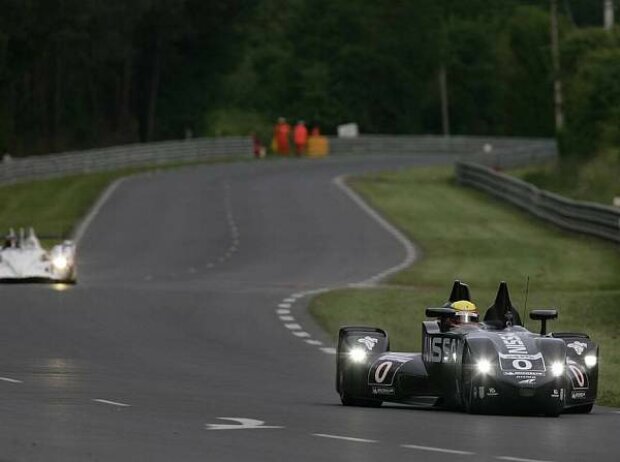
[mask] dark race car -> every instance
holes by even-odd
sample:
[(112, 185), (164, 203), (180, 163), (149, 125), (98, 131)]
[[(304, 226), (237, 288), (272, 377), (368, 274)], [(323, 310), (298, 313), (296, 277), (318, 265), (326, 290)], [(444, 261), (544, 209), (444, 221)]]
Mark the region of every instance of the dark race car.
[(531, 310), (530, 318), (541, 322), (540, 334), (528, 331), (522, 325), (519, 314), (511, 303), (506, 282), (501, 283), (494, 303), (486, 312), (483, 322), (478, 322), (475, 306), (471, 303), (468, 286), (456, 280), (446, 307), (426, 308), (426, 315), (434, 320), (422, 321), (422, 353), (390, 352), (388, 334), (382, 329), (371, 327), (344, 327), (340, 329), (338, 343), (336, 388), (344, 405), (363, 406), (379, 406), (385, 401), (429, 407), (439, 407), (478, 413), (541, 414), (555, 417), (562, 412), (589, 413), (596, 399), (598, 376), (598, 346), (584, 333), (546, 333), (546, 321), (557, 318), (557, 310)]

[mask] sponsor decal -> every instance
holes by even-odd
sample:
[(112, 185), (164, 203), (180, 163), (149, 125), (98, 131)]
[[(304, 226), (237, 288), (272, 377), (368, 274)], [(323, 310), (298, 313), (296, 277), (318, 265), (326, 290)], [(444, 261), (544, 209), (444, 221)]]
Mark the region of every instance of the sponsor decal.
[(524, 354), (507, 354), (499, 353), (500, 363), (500, 367), (504, 374), (505, 375), (522, 375), (526, 376), (531, 375), (544, 375), (546, 368), (544, 359), (542, 354), (540, 352), (534, 355)]
[(378, 387), (374, 386), (376, 387), (372, 387), (372, 394), (377, 395), (390, 395), (390, 396), (395, 394), (395, 389), (392, 387)]
[(582, 342), (578, 341), (575, 341), (566, 345), (568, 348), (572, 348), (578, 355), (582, 355), (583, 351), (587, 348), (587, 343)]
[(582, 391), (573, 391), (571, 394), (571, 398), (574, 399), (585, 399), (586, 397), (586, 392)]
[(494, 387), (490, 387), (487, 392), (487, 396), (492, 397), (494, 397), (499, 396), (499, 395)]
[(435, 363), (455, 363), (458, 357), (458, 351), (461, 343), (458, 339), (454, 338), (435, 336), (427, 340), (425, 355), (425, 360)]
[(526, 346), (518, 335), (514, 334), (499, 334), (499, 336), (507, 350), (509, 354), (523, 354), (527, 355), (528, 353)]
[(551, 397), (555, 398), (559, 398), (560, 397), (559, 390), (557, 389), (553, 389), (553, 391), (551, 395)]
[(366, 336), (366, 337), (358, 339), (357, 342), (364, 344), (368, 350), (373, 350), (374, 346), (378, 343), (378, 339), (368, 336)]
[(529, 378), (521, 380), (520, 379), (518, 383), (524, 385), (531, 385), (535, 383), (536, 379), (535, 377), (533, 378)]

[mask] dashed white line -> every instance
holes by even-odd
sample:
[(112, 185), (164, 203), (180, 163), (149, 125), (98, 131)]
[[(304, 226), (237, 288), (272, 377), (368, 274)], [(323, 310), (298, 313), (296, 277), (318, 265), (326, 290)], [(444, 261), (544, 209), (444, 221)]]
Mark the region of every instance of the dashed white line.
[(293, 335), (294, 335), (301, 338), (306, 338), (310, 337), (310, 334), (306, 332), (302, 331), (293, 331)]
[(14, 379), (6, 377), (0, 377), (0, 381), (11, 383), (19, 384), (20, 383), (24, 383), (20, 380)]
[(293, 321), (296, 319), (292, 316), (286, 315), (282, 315), (278, 317), (281, 321), (285, 321), (290, 322), (288, 321)]
[(300, 324), (294, 323), (288, 323), (284, 325), (287, 329), (294, 330), (301, 330), (302, 328)]
[(419, 450), (423, 451), (438, 452), (450, 454), (461, 455), (474, 455), (474, 452), (457, 450), (443, 448), (427, 446), (415, 445), (401, 445), (403, 448)]
[(129, 404), (112, 401), (103, 399), (93, 399), (92, 401), (103, 404), (106, 404), (119, 407), (130, 407), (131, 405)]
[(318, 437), (325, 438), (342, 440), (346, 441), (364, 443), (376, 443), (379, 441), (369, 439), (350, 437), (338, 435), (325, 434), (319, 433), (314, 433), (311, 435)]
[(281, 303), (277, 305), (279, 306), (277, 307), (282, 308), (289, 308), (291, 307), (291, 303)]
[(550, 462), (552, 461), (534, 459), (522, 458), (507, 456), (497, 456), (496, 459), (501, 460), (515, 462)]
[(305, 342), (311, 345), (318, 346), (322, 345), (323, 343), (322, 341), (311, 339), (306, 339)]
[(286, 298), (282, 301), (286, 303), (291, 303), (291, 304), (295, 302), (296, 300), (296, 298), (290, 297), (288, 298)]
[(337, 352), (336, 348), (330, 347), (322, 347), (324, 348), (320, 348), (320, 350), (327, 354), (334, 354), (334, 356)]
[(289, 314), (292, 312), (288, 309), (277, 309), (276, 312), (279, 315), (284, 315)]

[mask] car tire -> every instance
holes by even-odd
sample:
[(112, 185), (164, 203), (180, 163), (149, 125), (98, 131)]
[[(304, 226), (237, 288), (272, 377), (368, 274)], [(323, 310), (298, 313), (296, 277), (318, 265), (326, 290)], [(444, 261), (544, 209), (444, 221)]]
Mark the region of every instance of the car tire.
[(342, 405), (345, 406), (368, 407), (377, 408), (382, 405), (382, 401), (378, 400), (359, 399), (351, 397), (350, 394), (345, 390), (347, 389), (344, 376), (344, 372), (340, 369), (338, 378), (339, 382), (339, 393)]
[(569, 408), (565, 411), (565, 413), (572, 414), (587, 414), (591, 412), (593, 408), (594, 403), (588, 403), (590, 404), (586, 404), (573, 407)]
[(479, 414), (481, 411), (479, 405), (476, 404), (473, 399), (473, 390), (474, 386), (473, 375), (473, 365), (470, 352), (467, 350), (464, 355), (463, 361), (462, 378), (461, 383), (462, 387), (461, 398), (465, 412), (472, 414)]

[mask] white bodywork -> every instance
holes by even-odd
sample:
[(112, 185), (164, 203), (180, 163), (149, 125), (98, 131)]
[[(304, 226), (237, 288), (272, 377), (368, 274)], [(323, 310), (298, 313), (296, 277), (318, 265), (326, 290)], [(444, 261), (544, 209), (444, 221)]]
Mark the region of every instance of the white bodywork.
[(45, 250), (41, 245), (32, 228), (25, 237), (24, 230), (20, 230), (20, 235), (16, 236), (12, 229), (8, 235), (0, 252), (0, 280), (8, 281), (31, 280), (44, 280), (58, 282), (76, 283), (76, 275), (75, 245), (71, 240), (55, 246), (49, 251)]

